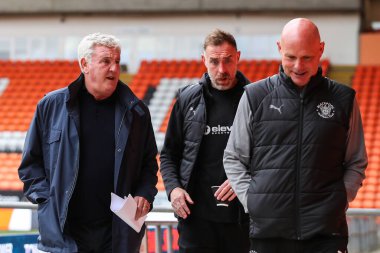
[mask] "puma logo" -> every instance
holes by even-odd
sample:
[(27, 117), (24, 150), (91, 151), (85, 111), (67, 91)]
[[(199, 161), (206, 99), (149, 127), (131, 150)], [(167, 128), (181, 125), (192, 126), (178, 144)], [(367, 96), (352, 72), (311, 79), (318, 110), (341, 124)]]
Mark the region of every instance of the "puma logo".
[(191, 108), (190, 106), (189, 111), (193, 112), (194, 117), (196, 113), (196, 108), (195, 110), (192, 106)]
[(276, 110), (281, 114), (282, 114), (281, 108), (285, 105), (282, 104), (280, 107), (276, 107), (276, 106), (271, 104), (269, 108), (271, 109), (275, 109)]

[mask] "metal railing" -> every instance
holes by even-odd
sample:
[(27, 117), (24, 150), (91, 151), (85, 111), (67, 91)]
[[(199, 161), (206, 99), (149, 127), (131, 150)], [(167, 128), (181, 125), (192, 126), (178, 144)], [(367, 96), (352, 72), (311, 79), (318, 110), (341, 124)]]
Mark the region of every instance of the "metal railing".
[[(380, 217), (380, 209), (349, 208), (347, 211), (347, 217), (350, 233), (349, 252), (355, 253), (355, 252), (359, 253), (370, 252), (380, 246), (380, 228), (376, 221), (377, 218)], [(173, 253), (174, 251), (172, 247), (173, 243), (173, 237), (172, 230), (177, 225), (177, 221), (174, 217), (172, 208), (166, 207), (154, 207), (147, 219), (146, 224), (149, 228), (153, 227), (155, 231), (155, 253), (162, 253), (162, 238), (163, 240), (162, 228), (167, 228), (167, 253)], [(37, 205), (27, 202), (1, 201), (0, 204), (0, 208), (30, 209), (35, 210), (37, 209)], [(143, 240), (142, 247), (144, 253), (148, 252), (148, 244), (147, 231)]]
[[(175, 219), (173, 215), (172, 217), (166, 215), (166, 217), (162, 218), (154, 218), (161, 214), (172, 214), (173, 212), (172, 208), (162, 207), (154, 207), (150, 213), (150, 214), (145, 222), (147, 227), (153, 227), (155, 231), (155, 253), (162, 253), (162, 245), (161, 245), (163, 237), (162, 230), (163, 226), (167, 228), (167, 249), (168, 249), (167, 253), (173, 253), (174, 251), (172, 247), (173, 243), (173, 236), (172, 232), (173, 228), (177, 225), (177, 219)], [(5, 208), (26, 209), (37, 210), (38, 205), (27, 202), (2, 201), (0, 202), (0, 208)], [(147, 234), (148, 232), (147, 228), (142, 244), (143, 244), (141, 253), (148, 253), (148, 238)]]

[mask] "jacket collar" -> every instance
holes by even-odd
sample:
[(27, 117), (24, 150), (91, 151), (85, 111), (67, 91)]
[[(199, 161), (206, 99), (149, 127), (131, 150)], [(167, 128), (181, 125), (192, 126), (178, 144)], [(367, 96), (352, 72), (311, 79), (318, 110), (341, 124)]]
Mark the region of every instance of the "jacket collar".
[[(211, 84), (211, 81), (208, 73), (207, 72), (203, 74), (203, 75), (199, 82), (201, 84), (205, 95), (209, 97), (212, 97), (211, 93), (209, 88)], [(250, 81), (239, 71), (237, 71), (236, 76), (237, 80), (238, 78), (237, 86), (241, 86), (242, 91), (244, 86), (250, 83)]]
[[(128, 86), (119, 80), (115, 91), (117, 100), (122, 106), (123, 107), (127, 107), (130, 111), (133, 107), (139, 100), (133, 93)], [(78, 99), (80, 91), (84, 86), (84, 78), (85, 80), (83, 73), (81, 73), (79, 77), (68, 86), (69, 93), (67, 97), (66, 98), (66, 102), (69, 108), (73, 108), (78, 102)]]
[(285, 74), (284, 70), (282, 65), (280, 65), (279, 71), (279, 75), (280, 81), (288, 87), (298, 92), (300, 92), (306, 95), (307, 94), (311, 92), (317, 87), (321, 84), (320, 83), (325, 79), (322, 75), (322, 71), (321, 67), (318, 67), (318, 70), (316, 74), (310, 78), (310, 80), (303, 89), (301, 89), (295, 84), (294, 83), (290, 77)]
[(67, 97), (66, 98), (66, 102), (69, 108), (72, 108), (77, 104), (80, 91), (83, 88), (84, 84), (84, 76), (82, 72), (79, 77), (74, 81), (70, 84), (69, 83), (68, 89), (69, 93)]

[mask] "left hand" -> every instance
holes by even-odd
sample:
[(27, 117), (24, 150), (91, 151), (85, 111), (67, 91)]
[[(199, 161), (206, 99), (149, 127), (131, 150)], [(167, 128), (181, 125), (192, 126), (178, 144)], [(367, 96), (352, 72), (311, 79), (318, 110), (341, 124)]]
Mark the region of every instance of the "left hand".
[(150, 210), (150, 203), (143, 197), (139, 196), (135, 196), (134, 199), (136, 201), (137, 205), (137, 207), (135, 216), (135, 220), (137, 220), (141, 217), (145, 216)]
[(214, 196), (219, 200), (226, 201), (224, 200), (232, 201), (236, 196), (236, 195), (233, 190), (229, 183), (229, 182), (228, 178), (218, 189), (215, 193)]

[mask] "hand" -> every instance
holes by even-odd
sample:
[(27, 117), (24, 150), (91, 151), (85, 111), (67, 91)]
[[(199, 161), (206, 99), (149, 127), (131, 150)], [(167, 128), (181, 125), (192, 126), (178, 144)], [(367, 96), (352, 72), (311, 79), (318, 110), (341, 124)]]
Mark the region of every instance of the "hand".
[(219, 200), (224, 201), (226, 200), (231, 201), (236, 197), (236, 195), (233, 190), (229, 183), (229, 182), (228, 178), (222, 185), (220, 185), (219, 189), (215, 192), (214, 196)]
[(137, 206), (135, 217), (135, 220), (137, 220), (141, 217), (145, 216), (150, 210), (150, 203), (143, 197), (139, 196), (135, 196), (134, 198), (135, 202), (136, 200)]
[(194, 203), (187, 192), (183, 189), (178, 187), (174, 189), (173, 189), (170, 195), (171, 204), (173, 208), (175, 213), (180, 217), (184, 219), (186, 219), (189, 214), (190, 216), (190, 210), (187, 204), (187, 202), (191, 204), (193, 204)]

